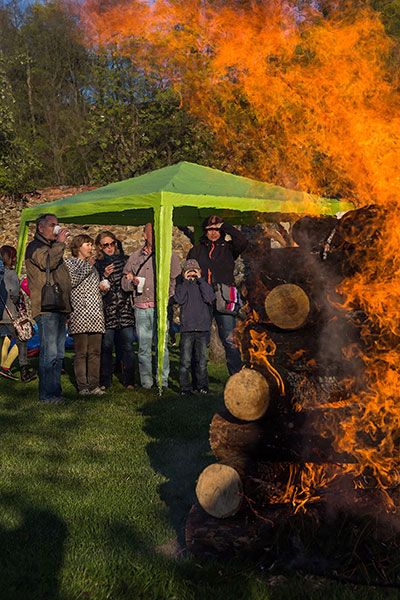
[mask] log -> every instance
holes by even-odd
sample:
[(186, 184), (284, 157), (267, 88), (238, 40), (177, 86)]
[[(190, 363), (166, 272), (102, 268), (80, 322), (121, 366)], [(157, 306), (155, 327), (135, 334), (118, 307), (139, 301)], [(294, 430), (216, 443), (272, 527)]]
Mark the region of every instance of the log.
[[(268, 417), (261, 420), (250, 422), (241, 421), (232, 416), (228, 411), (221, 411), (214, 416), (210, 425), (210, 447), (218, 460), (237, 468), (233, 461), (238, 457), (253, 461), (294, 462), (299, 463), (303, 462), (326, 463), (334, 462), (349, 463), (355, 462), (351, 456), (343, 453), (339, 454), (332, 447), (332, 439), (320, 436), (319, 430), (310, 426), (309, 419), (305, 419), (301, 413), (272, 418)], [(318, 415), (318, 423), (322, 415), (320, 411)]]
[[(361, 357), (355, 351), (349, 356), (343, 351), (349, 346), (362, 349), (363, 345), (360, 339), (360, 327), (351, 321), (335, 319), (327, 323), (320, 323), (308, 326), (304, 329), (292, 330), (280, 330), (272, 324), (250, 322), (244, 329), (241, 335), (241, 349), (244, 363), (249, 367), (254, 367), (269, 379), (271, 401), (276, 399), (276, 395), (273, 389), (268, 366), (266, 360), (278, 372), (284, 381), (287, 373), (295, 372), (304, 377), (309, 377), (314, 379), (335, 377), (338, 382), (345, 379), (360, 379), (360, 375), (365, 371)], [(337, 390), (342, 386), (338, 383)]]
[(212, 464), (205, 468), (199, 477), (196, 489), (196, 495), (199, 502), (203, 509), (212, 516), (220, 518), (225, 518), (233, 515), (237, 513), (242, 503), (243, 495), (243, 489), (240, 477), (235, 469), (229, 466), (221, 464)]
[(293, 239), (300, 247), (313, 252), (320, 252), (324, 243), (329, 236), (331, 232), (338, 223), (338, 221), (335, 217), (329, 216), (322, 217), (310, 216), (305, 216), (295, 222), (292, 228), (292, 235)]
[(186, 546), (189, 552), (196, 556), (209, 557), (218, 556), (228, 558), (254, 554), (262, 550), (269, 539), (271, 543), (272, 529), (280, 523), (286, 521), (289, 515), (287, 507), (280, 507), (272, 508), (263, 515), (257, 515), (248, 508), (237, 515), (224, 519), (220, 519), (210, 516), (197, 502), (191, 509), (187, 518), (185, 530)]
[(265, 377), (260, 373), (253, 369), (244, 368), (240, 372), (236, 373), (229, 378), (226, 384), (224, 392), (224, 397), (225, 405), (232, 415), (239, 419), (247, 421), (255, 420), (263, 416), (266, 412), (268, 408), (270, 400), (270, 387)]
[(215, 414), (210, 425), (210, 445), (213, 452), (217, 459), (223, 462), (228, 461), (235, 456), (250, 456), (257, 453), (257, 451), (264, 434), (262, 424), (258, 421), (253, 421), (249, 422), (237, 419), (227, 411), (222, 411)]
[(310, 302), (308, 297), (304, 290), (299, 286), (294, 284), (284, 284), (276, 286), (266, 297), (265, 302), (265, 311), (267, 316), (272, 323), (281, 329), (288, 330), (299, 329), (305, 325), (310, 311)]

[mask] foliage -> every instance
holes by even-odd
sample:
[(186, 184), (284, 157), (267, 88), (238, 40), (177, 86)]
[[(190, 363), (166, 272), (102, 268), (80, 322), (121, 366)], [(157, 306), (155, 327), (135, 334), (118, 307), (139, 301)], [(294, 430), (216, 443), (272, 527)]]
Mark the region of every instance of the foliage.
[(11, 87), (7, 78), (3, 64), (4, 60), (0, 60), (0, 190), (10, 194), (17, 194), (26, 191), (32, 184), (32, 175), (37, 167), (37, 162), (29, 151), (25, 142), (16, 136), (15, 125), (15, 102), (12, 93)]
[(179, 107), (179, 98), (169, 89), (163, 90), (136, 68), (134, 62), (121, 55), (114, 47), (94, 56), (94, 62), (91, 72), (90, 98), (91, 102), (85, 131), (79, 143), (91, 153), (93, 167), (92, 178), (95, 182), (104, 183), (123, 179), (184, 160), (195, 162), (200, 161), (205, 164), (211, 155), (210, 137), (201, 125), (196, 125), (194, 119), (184, 110)]
[(212, 156), (211, 137), (179, 104), (179, 98), (159, 79), (146, 76), (133, 62), (128, 60), (111, 47), (104, 50), (87, 47), (78, 17), (57, 0), (43, 4), (39, 3), (18, 6), (11, 4), (0, 6), (0, 49), (5, 57), (5, 76), (8, 81), (8, 94), (12, 96), (14, 137), (12, 141), (12, 154), (19, 157), (29, 147), (31, 159), (24, 165), (20, 163), (5, 164), (0, 181), (0, 190), (7, 191), (13, 189), (26, 190), (32, 184), (39, 186), (62, 184), (105, 183), (126, 178), (182, 160), (200, 161), (206, 165)]

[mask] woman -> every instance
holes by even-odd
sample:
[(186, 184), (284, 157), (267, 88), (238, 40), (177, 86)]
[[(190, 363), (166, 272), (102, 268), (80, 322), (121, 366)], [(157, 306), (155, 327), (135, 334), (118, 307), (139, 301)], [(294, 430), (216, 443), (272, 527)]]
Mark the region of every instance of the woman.
[(93, 239), (84, 233), (73, 238), (70, 244), (72, 257), (66, 259), (65, 263), (69, 271), (72, 285), (71, 298), (72, 311), (70, 315), (69, 330), (74, 342), (74, 369), (78, 392), (81, 396), (90, 395), (101, 395), (105, 393), (100, 389), (99, 379), (100, 375), (100, 360), (102, 336), (105, 330), (102, 298), (100, 288), (100, 282), (98, 273), (94, 266), (95, 257), (92, 253), (93, 249)]
[(103, 285), (108, 287), (103, 296), (103, 301), (106, 329), (102, 344), (101, 355), (100, 382), (102, 389), (106, 389), (111, 386), (113, 373), (112, 358), (113, 347), (115, 342), (116, 350), (121, 357), (122, 371), (122, 383), (128, 389), (134, 389), (134, 375), (135, 367), (133, 347), (134, 323), (134, 315), (131, 300), (131, 293), (123, 290), (121, 286), (121, 281), (123, 274), (123, 270), (128, 258), (123, 252), (122, 246), (113, 233), (109, 231), (102, 231), (96, 238), (95, 242), (98, 258), (95, 264), (100, 276)]
[[(2, 341), (2, 359), (0, 369), (0, 374), (8, 379), (17, 380), (17, 378), (11, 371), (11, 365), (17, 353), (19, 361), (21, 382), (26, 383), (36, 378), (36, 372), (28, 367), (27, 346), (27, 342), (19, 340), (12, 322), (12, 320), (5, 308), (4, 303), (0, 301), (0, 333)], [(22, 300), (20, 297), (20, 282), (17, 274), (14, 269), (17, 257), (17, 253), (15, 248), (9, 245), (5, 245), (0, 248), (0, 252), (4, 266), (4, 283), (7, 294), (6, 307), (14, 319), (18, 316), (19, 304)], [(16, 345), (8, 353), (9, 343), (7, 336), (16, 339)]]
[[(200, 264), (202, 275), (209, 284), (223, 283), (229, 286), (234, 286), (234, 273), (235, 261), (246, 248), (248, 241), (240, 231), (216, 215), (212, 215), (203, 222), (203, 235), (200, 239), (198, 244), (192, 247), (188, 254), (186, 259), (196, 259)], [(240, 371), (243, 366), (239, 349), (236, 345), (233, 334), (236, 324), (235, 316), (219, 312), (214, 304), (213, 314), (218, 328), (218, 333), (225, 350), (228, 371), (230, 375)], [(227, 234), (231, 239), (226, 239)]]

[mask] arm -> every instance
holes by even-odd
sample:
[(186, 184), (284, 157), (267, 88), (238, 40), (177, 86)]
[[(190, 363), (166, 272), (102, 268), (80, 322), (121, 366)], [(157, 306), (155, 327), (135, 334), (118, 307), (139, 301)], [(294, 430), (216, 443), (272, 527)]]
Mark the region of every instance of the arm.
[(175, 294), (173, 297), (176, 303), (180, 305), (184, 304), (187, 299), (188, 295), (188, 287), (189, 283), (187, 280), (183, 280), (181, 284), (180, 282), (176, 287)]
[(32, 263), (38, 267), (41, 271), (46, 271), (46, 264), (48, 254), (50, 257), (50, 270), (53, 270), (57, 268), (62, 260), (65, 248), (65, 244), (61, 242), (55, 242), (51, 247), (46, 245), (41, 246), (34, 251), (31, 257)]
[(123, 276), (121, 280), (121, 286), (124, 291), (129, 292), (134, 291), (137, 284), (137, 280), (134, 274), (136, 271), (136, 261), (133, 254), (131, 255), (128, 260), (124, 267), (123, 272)]
[(202, 278), (198, 278), (197, 282), (200, 288), (201, 295), (205, 303), (212, 303), (215, 299), (215, 293), (213, 287)]
[(81, 282), (93, 272), (93, 267), (88, 263), (84, 261), (80, 260), (75, 260), (71, 258), (65, 261), (70, 274), (71, 284), (73, 289), (78, 286)]
[(4, 279), (4, 282), (6, 286), (7, 292), (10, 298), (14, 304), (17, 304), (19, 299), (20, 285), (19, 279), (17, 274), (14, 270), (8, 269)]
[(4, 265), (1, 256), (0, 257), (0, 283), (2, 282), (4, 275)]
[(237, 229), (228, 223), (224, 222), (221, 227), (221, 231), (231, 236), (232, 240), (232, 248), (235, 261), (241, 253), (245, 250), (248, 244), (247, 238)]

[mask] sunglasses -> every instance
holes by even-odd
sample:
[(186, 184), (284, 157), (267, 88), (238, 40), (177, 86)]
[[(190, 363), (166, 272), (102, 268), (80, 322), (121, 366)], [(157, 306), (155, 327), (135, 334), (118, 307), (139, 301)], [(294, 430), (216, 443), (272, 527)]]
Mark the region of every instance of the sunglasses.
[(116, 242), (114, 241), (110, 243), (106, 243), (102, 244), (102, 248), (113, 247), (116, 245)]

